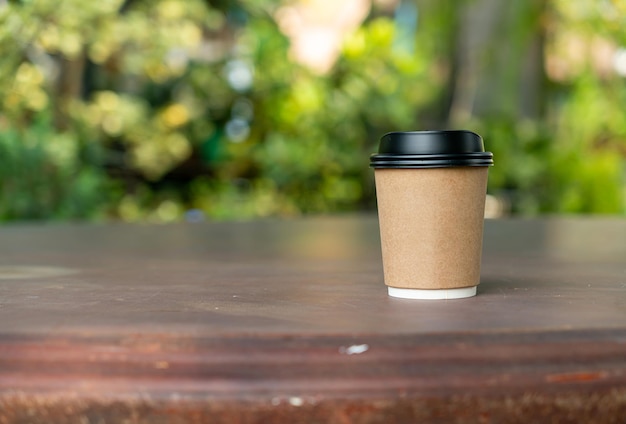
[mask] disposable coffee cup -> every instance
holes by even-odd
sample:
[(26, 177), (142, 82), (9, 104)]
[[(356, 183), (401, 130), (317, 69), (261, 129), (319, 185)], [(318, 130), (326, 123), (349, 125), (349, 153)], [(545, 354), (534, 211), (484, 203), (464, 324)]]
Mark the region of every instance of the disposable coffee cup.
[(414, 299), (454, 299), (475, 296), (480, 277), (484, 214), (488, 168), (493, 165), (493, 154), (485, 151), (482, 138), (476, 133), (463, 130), (394, 132), (384, 135), (380, 142), (379, 151), (370, 157), (370, 166), (374, 167), (383, 264), (384, 278), (390, 296)]

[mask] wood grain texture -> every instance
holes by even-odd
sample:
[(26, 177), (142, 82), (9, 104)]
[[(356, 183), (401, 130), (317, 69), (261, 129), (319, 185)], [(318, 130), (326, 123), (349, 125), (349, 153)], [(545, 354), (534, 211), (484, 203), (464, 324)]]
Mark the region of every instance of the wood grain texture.
[(477, 298), (448, 301), (415, 301), (387, 298), (383, 282), (377, 222), (373, 215), (243, 223), (154, 226), (103, 225), (20, 226), (0, 228), (0, 423), (126, 422), (130, 423), (407, 422), (625, 422), (626, 402), (626, 221), (618, 219), (563, 219), (486, 221), (482, 280)]

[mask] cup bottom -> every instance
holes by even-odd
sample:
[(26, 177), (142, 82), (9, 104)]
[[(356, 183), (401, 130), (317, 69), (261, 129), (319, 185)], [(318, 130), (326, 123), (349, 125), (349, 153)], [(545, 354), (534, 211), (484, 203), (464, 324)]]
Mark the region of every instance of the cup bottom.
[(408, 289), (404, 288), (388, 287), (388, 294), (392, 297), (408, 299), (426, 299), (430, 300), (449, 299), (458, 299), (476, 296), (476, 286), (468, 287), (449, 289)]

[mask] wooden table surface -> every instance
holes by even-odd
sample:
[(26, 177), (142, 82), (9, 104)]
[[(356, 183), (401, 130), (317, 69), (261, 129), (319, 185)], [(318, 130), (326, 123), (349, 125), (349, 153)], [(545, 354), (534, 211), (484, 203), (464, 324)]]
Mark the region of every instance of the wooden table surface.
[(626, 422), (626, 220), (617, 218), (555, 218), (535, 220), (492, 220), (486, 221), (482, 279), (476, 298), (444, 301), (419, 301), (388, 298), (384, 287), (376, 216), (365, 215), (248, 222), (159, 225), (21, 225), (0, 227), (0, 423), (257, 423), (560, 422)]

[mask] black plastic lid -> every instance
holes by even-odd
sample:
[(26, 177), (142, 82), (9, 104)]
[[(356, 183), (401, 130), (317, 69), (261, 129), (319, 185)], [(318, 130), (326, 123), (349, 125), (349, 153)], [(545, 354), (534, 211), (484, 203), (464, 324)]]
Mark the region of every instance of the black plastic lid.
[(374, 168), (429, 168), (471, 166), (493, 166), (493, 156), (491, 152), (485, 152), (482, 138), (476, 133), (465, 130), (440, 130), (432, 131), (393, 132), (384, 135), (381, 139), (378, 153), (371, 155), (370, 166)]

